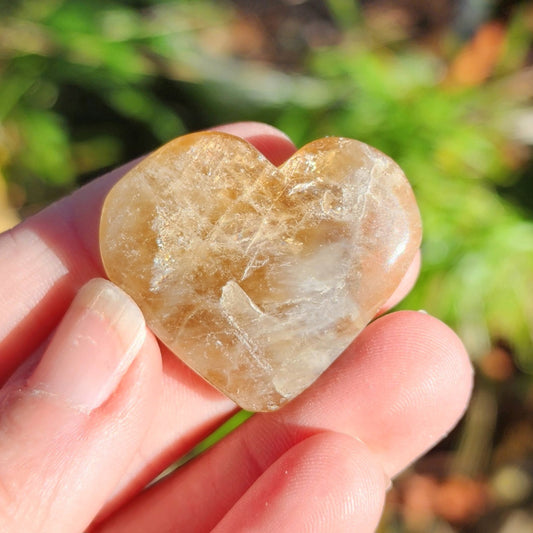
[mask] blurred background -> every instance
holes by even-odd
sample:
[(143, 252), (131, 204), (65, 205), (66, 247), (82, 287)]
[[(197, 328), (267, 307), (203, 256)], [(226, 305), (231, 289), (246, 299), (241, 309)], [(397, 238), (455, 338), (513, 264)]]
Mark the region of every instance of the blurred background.
[(179, 134), (229, 121), (252, 120), (266, 121), (284, 130), (299, 145), (328, 134), (352, 137), (374, 145), (398, 161), (414, 186), (424, 220), (423, 267), (417, 286), (401, 307), (427, 310), (452, 326), (465, 341), (477, 370), (476, 387), (469, 411), (457, 429), (440, 445), (401, 476), (390, 491), (380, 532), (488, 533), (527, 533), (533, 529), (533, 1), (509, 0), (266, 0), (131, 0), (0, 0), (0, 229), (5, 229), (109, 168), (146, 152)]

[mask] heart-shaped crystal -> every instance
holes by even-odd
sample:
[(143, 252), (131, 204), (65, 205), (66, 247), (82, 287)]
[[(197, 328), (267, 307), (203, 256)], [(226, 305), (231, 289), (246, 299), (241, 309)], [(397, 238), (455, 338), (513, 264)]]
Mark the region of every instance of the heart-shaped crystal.
[(355, 338), (394, 291), (413, 259), (420, 242), (421, 226), (415, 199), (403, 172), (390, 158), (366, 144), (346, 138), (324, 138), (306, 145), (278, 169), (245, 140), (224, 133), (204, 132), (178, 137), (143, 160), (114, 186), (104, 203), (100, 231), (101, 256), (108, 276), (138, 303), (155, 335), (195, 371), (245, 409), (256, 411), (274, 410), (307, 388)]

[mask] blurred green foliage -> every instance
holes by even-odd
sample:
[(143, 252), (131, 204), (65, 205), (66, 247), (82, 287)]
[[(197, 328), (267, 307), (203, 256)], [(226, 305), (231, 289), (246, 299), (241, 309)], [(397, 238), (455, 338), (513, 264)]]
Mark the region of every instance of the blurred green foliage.
[(104, 168), (118, 164), (188, 130), (236, 120), (264, 120), (285, 130), (299, 145), (326, 134), (358, 138), (383, 150), (401, 164), (416, 190), (424, 221), (423, 268), (417, 287), (403, 305), (428, 310), (458, 330), (474, 358), (483, 355), (495, 341), (510, 344), (523, 370), (533, 370), (532, 338), (533, 308), (528, 294), (533, 284), (533, 224), (527, 202), (512, 194), (527, 182), (523, 161), (517, 157), (528, 149), (513, 138), (510, 118), (532, 103), (508, 87), (513, 75), (524, 66), (532, 35), (518, 10), (508, 25), (504, 50), (491, 81), (466, 87), (446, 81), (452, 52), (438, 52), (401, 38), (388, 40), (365, 27), (356, 3), (336, 0), (327, 3), (339, 36), (335, 43), (308, 47), (300, 63), (291, 72), (270, 61), (251, 59), (233, 49), (231, 40), (238, 15), (231, 3), (203, 1), (146, 1), (18, 0), (0, 7), (0, 171), (13, 186), (25, 191), (27, 212), (48, 202)]

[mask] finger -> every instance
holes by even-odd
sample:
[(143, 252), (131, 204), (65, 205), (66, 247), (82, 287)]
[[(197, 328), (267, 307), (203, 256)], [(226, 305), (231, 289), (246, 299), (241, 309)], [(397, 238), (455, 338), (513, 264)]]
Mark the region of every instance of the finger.
[[(78, 191), (23, 222), (16, 227), (0, 236), (0, 337), (0, 384), (7, 378), (17, 365), (47, 337), (68, 306), (77, 289), (90, 278), (104, 275), (100, 259), (98, 240), (98, 229), (102, 203), (113, 184), (135, 165), (134, 161), (92, 182)], [(289, 156), (295, 150), (294, 146), (284, 134), (273, 127), (257, 123), (240, 123), (219, 127), (222, 130), (245, 138), (263, 152), (266, 157), (276, 162)]]
[(218, 126), (210, 129), (213, 130), (240, 136), (249, 142), (269, 159), (276, 166), (280, 165), (293, 155), (296, 149), (290, 138), (278, 129), (266, 124), (257, 122), (239, 122), (236, 123)]
[(313, 386), (281, 410), (271, 414), (258, 414), (197, 460), (190, 463), (162, 482), (143, 493), (114, 518), (114, 526), (149, 520), (154, 530), (159, 530), (161, 516), (151, 510), (160, 505), (169, 510), (163, 519), (186, 530), (189, 520), (200, 520), (196, 531), (207, 531), (215, 525), (274, 461), (294, 445), (313, 434), (324, 431), (342, 432), (363, 441), (379, 459), (387, 475), (393, 476), (432, 446), (450, 430), (464, 412), (472, 387), (472, 369), (467, 355), (459, 339), (442, 323), (425, 314), (413, 312), (399, 312), (381, 318), (370, 324), (347, 350)]
[[(249, 531), (269, 533), (275, 531), (321, 531), (331, 533), (351, 532), (372, 533), (377, 527), (383, 507), (385, 490), (388, 483), (379, 462), (363, 444), (345, 435), (332, 433), (321, 433), (313, 436), (295, 445), (271, 465), (254, 483), (214, 529), (213, 533), (232, 533), (236, 531)], [(202, 531), (192, 523), (189, 531)], [(129, 531), (147, 531), (147, 529), (129, 529)]]
[(141, 312), (129, 297), (108, 281), (94, 279), (81, 289), (54, 335), (42, 358), (29, 377), (15, 376), (0, 393), (0, 522), (4, 532), (53, 533), (84, 531), (116, 485), (143, 438), (157, 404), (160, 363), (159, 350), (153, 336), (147, 334)]

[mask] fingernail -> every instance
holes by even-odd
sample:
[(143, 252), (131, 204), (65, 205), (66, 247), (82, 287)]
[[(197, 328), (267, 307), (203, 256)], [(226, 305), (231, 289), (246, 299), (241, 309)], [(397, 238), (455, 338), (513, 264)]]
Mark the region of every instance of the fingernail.
[(90, 411), (102, 405), (113, 393), (142, 346), (144, 342), (146, 332), (144, 319), (140, 310), (130, 297), (109, 281), (102, 279), (93, 279), (81, 288), (59, 326), (35, 371), (29, 379), (28, 384), (34, 390), (50, 394), (83, 411)]

